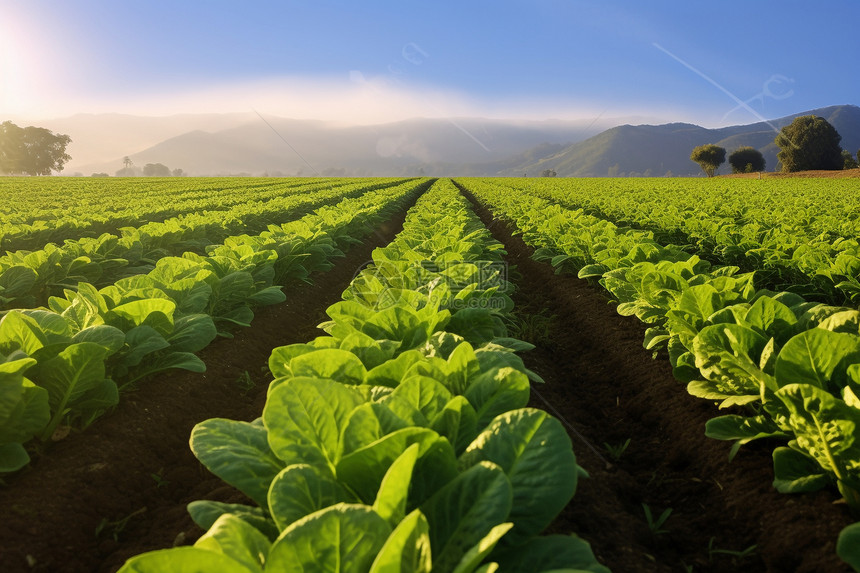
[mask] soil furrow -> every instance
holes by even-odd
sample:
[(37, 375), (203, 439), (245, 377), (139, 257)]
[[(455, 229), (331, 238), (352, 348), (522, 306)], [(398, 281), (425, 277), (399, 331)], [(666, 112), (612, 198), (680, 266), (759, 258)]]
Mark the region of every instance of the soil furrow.
[[(791, 497), (774, 491), (770, 451), (777, 443), (764, 441), (743, 448), (732, 462), (727, 461), (730, 444), (705, 437), (704, 422), (721, 413), (711, 403), (691, 396), (673, 376), (665, 354), (655, 358), (641, 346), (645, 328), (636, 318), (619, 316), (602, 291), (575, 277), (555, 275), (551, 266), (531, 259), (532, 250), (505, 222), (498, 220), (470, 194), (464, 191), (495, 238), (506, 246), (513, 279), (518, 288), (513, 297), (516, 304), (514, 328), (537, 348), (523, 355), (526, 365), (541, 375), (548, 384), (534, 385), (533, 406), (549, 410), (544, 399), (570, 424), (574, 450), (591, 477), (581, 481), (574, 499), (550, 528), (554, 533), (576, 533), (590, 542), (598, 558), (616, 573), (645, 571), (850, 573), (851, 569), (834, 554), (839, 531), (853, 521), (846, 507), (832, 504), (839, 497), (833, 490)], [(667, 508), (672, 510), (662, 526), (649, 527), (643, 503), (650, 509), (654, 523)], [(577, 434), (581, 434), (600, 455), (595, 455)]]

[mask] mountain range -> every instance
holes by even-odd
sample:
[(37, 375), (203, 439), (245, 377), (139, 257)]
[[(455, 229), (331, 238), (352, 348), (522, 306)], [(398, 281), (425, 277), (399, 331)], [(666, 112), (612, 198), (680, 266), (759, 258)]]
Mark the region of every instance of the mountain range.
[(156, 118), (113, 114), (75, 116), (38, 123), (45, 128), (72, 136), (69, 152), (73, 157), (63, 174), (116, 173), (127, 155), (138, 169), (148, 163), (160, 163), (191, 175), (298, 175), (399, 176), (411, 175), (536, 176), (549, 169), (561, 176), (701, 175), (700, 167), (689, 159), (693, 147), (711, 142), (732, 151), (745, 144), (759, 149), (765, 157), (768, 172), (778, 169), (774, 139), (779, 129), (801, 114), (825, 117), (842, 136), (842, 147), (855, 154), (860, 146), (860, 106), (839, 105), (802, 112), (794, 115), (750, 124), (710, 129), (688, 123), (631, 124), (647, 118), (602, 118), (574, 121), (565, 120), (525, 121), (473, 118), (439, 119), (415, 119), (370, 126), (347, 126), (325, 122), (269, 117), (256, 113), (176, 115)]

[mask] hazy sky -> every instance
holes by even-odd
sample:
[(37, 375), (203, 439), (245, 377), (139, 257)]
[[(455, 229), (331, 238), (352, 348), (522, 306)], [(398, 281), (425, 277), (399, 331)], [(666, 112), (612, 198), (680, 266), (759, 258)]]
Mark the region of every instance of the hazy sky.
[(696, 122), (708, 126), (748, 123), (834, 104), (860, 103), (858, 20), (860, 3), (851, 1), (622, 2), (541, 0), (377, 1), (240, 1), (0, 0), (0, 118), (38, 119), (87, 112), (116, 112), (158, 115), (186, 112), (246, 112), (254, 109), (273, 115), (366, 123), (416, 117), (463, 116), (551, 118), (581, 118), (635, 115)]

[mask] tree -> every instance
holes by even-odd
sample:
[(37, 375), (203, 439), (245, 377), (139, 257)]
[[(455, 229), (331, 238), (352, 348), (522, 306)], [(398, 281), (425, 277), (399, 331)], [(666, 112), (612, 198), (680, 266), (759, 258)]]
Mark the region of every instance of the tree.
[(790, 172), (808, 170), (839, 170), (843, 168), (844, 162), (840, 145), (841, 137), (833, 126), (823, 118), (812, 115), (797, 117), (792, 123), (782, 128), (775, 140), (775, 144), (781, 148), (777, 156), (781, 164), (783, 172)]
[(168, 167), (160, 163), (153, 164), (149, 163), (144, 166), (143, 171), (143, 175), (147, 177), (167, 177), (171, 176), (171, 172)]
[(713, 177), (721, 164), (725, 162), (726, 154), (726, 149), (713, 144), (707, 144), (693, 148), (690, 159), (699, 164), (708, 177)]
[(64, 166), (71, 158), (66, 152), (66, 146), (72, 141), (68, 135), (55, 134), (47, 129), (33, 126), (22, 128), (9, 121), (0, 124), (0, 172), (9, 174), (50, 175), (53, 170), (62, 171)]
[(737, 149), (728, 156), (728, 161), (732, 168), (733, 173), (747, 173), (760, 172), (765, 170), (766, 161), (761, 152), (752, 147), (746, 146)]
[(171, 174), (175, 177), (181, 177), (185, 176), (183, 169), (179, 168), (177, 168), (172, 170)]
[(854, 158), (849, 151), (843, 149), (842, 153), (843, 163), (843, 169), (854, 169), (858, 167), (858, 162)]
[(557, 172), (551, 169), (542, 170), (541, 177), (555, 177), (557, 176)]
[(124, 156), (123, 160), (123, 165), (125, 169), (131, 168), (133, 165), (133, 161), (128, 156)]

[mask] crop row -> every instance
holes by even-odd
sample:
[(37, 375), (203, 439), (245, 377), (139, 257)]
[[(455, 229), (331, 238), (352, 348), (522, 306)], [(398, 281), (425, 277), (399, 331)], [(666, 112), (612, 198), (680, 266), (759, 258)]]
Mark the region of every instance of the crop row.
[(85, 426), (118, 402), (120, 389), (156, 372), (176, 368), (202, 372), (206, 365), (193, 354), (208, 345), (218, 333), (227, 336), (234, 325), (248, 326), (253, 317), (253, 307), (277, 303), (286, 299), (280, 287), (289, 281), (306, 280), (310, 272), (331, 268), (330, 259), (342, 254), (340, 250), (373, 230), (374, 225), (427, 186), (428, 182), (414, 181), (373, 191), (319, 209), (297, 221), (273, 227), (257, 236), (240, 235), (228, 239), (223, 245), (211, 248), (208, 257), (187, 252), (183, 257), (161, 257), (149, 273), (128, 277), (101, 289), (83, 281), (60, 297), (50, 297), (47, 309), (11, 310), (0, 321), (0, 472), (16, 471), (30, 461), (24, 444), (35, 437), (42, 445), (51, 439), (58, 427), (73, 424)]
[(856, 199), (860, 186), (854, 179), (820, 181), (815, 179), (706, 181), (700, 180), (649, 180), (647, 185), (630, 180), (596, 179), (572, 182), (568, 180), (512, 180), (505, 185), (611, 221), (619, 225), (652, 231), (660, 243), (690, 244), (699, 255), (722, 265), (735, 265), (746, 271), (757, 270), (757, 282), (777, 290), (788, 290), (819, 301), (840, 304), (860, 298), (860, 211)]
[[(808, 492), (834, 485), (852, 510), (860, 509), (860, 311), (807, 301), (797, 294), (754, 288), (754, 273), (739, 273), (738, 267), (715, 266), (675, 246), (658, 244), (650, 231), (625, 229), (579, 210), (569, 210), (540, 197), (484, 181), (469, 180), (464, 185), (495, 214), (511, 222), (535, 249), (535, 259), (549, 261), (560, 271), (577, 272), (579, 277), (600, 282), (618, 303), (618, 313), (636, 316), (649, 326), (644, 343), (647, 349), (666, 349), (676, 378), (687, 384), (689, 394), (719, 403), (720, 408), (737, 407), (741, 413), (716, 417), (705, 425), (708, 437), (734, 441), (730, 456), (746, 443), (767, 437), (787, 444), (773, 450), (774, 486), (782, 493)], [(860, 571), (860, 522), (843, 530), (838, 546), (839, 555)]]
[(165, 179), (149, 180), (123, 179), (56, 179), (44, 182), (37, 188), (25, 178), (4, 178), (0, 183), (0, 190), (10, 200), (12, 212), (0, 216), (0, 250), (9, 251), (43, 248), (48, 242), (61, 243), (65, 240), (97, 236), (103, 233), (118, 233), (122, 227), (138, 227), (146, 223), (156, 223), (197, 213), (207, 213), (217, 217), (217, 211), (227, 211), (247, 203), (261, 203), (283, 196), (358, 183), (357, 179), (278, 179), (250, 182), (246, 179)]
[(258, 233), (273, 225), (281, 224), (294, 219), (321, 205), (400, 183), (405, 180), (375, 179), (370, 181), (333, 186), (323, 181), (293, 189), (290, 193), (265, 201), (252, 200), (254, 195), (249, 194), (245, 202), (225, 211), (192, 213), (157, 223), (148, 223), (136, 228), (123, 228), (119, 235), (104, 233), (98, 237), (67, 241), (61, 246), (50, 244), (37, 251), (19, 251), (0, 257), (0, 311), (15, 308), (28, 308), (46, 304), (49, 296), (61, 294), (64, 289), (74, 289), (77, 282), (86, 282), (101, 287), (112, 284), (119, 279), (151, 271), (161, 257), (192, 251), (202, 255), (209, 248), (225, 241), (228, 237), (242, 233)]
[(581, 474), (562, 423), (542, 411), (526, 408), (530, 393), (529, 373), (515, 352), (531, 346), (506, 337), (502, 318), (512, 307), (500, 263), (502, 250), (449, 181), (437, 182), (409, 212), (403, 230), (392, 243), (373, 252), (373, 263), (359, 274), (338, 302), (327, 309), (331, 321), (321, 325), (327, 336), (273, 350), (269, 363), (273, 376), (262, 417), (250, 423), (216, 418), (197, 424), (191, 435), (192, 451), (209, 470), (247, 495), (256, 506), (197, 500), (188, 506), (193, 519), (207, 531), (193, 546), (151, 552), (130, 559), (120, 572), (166, 572), (196, 569), (249, 573), (267, 571), (419, 572), (572, 571), (607, 572), (595, 560), (588, 544), (575, 536), (538, 536), (573, 495)]

